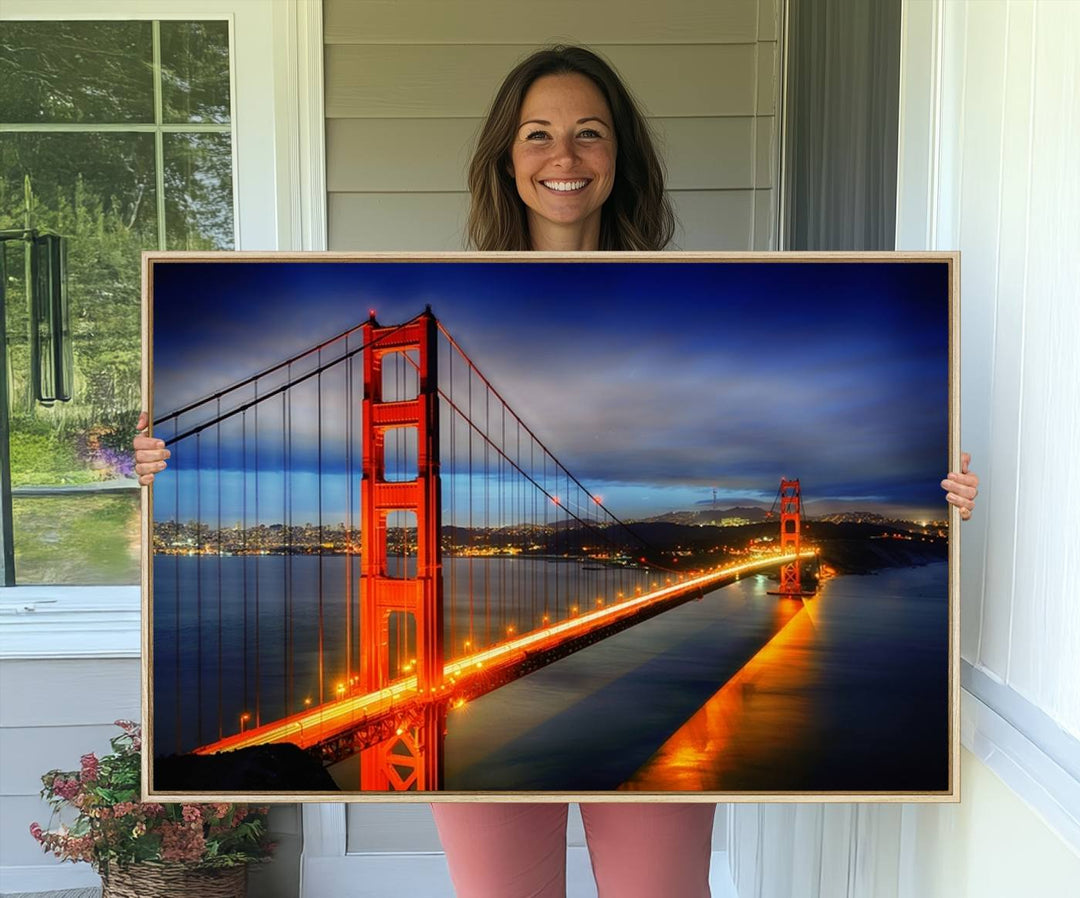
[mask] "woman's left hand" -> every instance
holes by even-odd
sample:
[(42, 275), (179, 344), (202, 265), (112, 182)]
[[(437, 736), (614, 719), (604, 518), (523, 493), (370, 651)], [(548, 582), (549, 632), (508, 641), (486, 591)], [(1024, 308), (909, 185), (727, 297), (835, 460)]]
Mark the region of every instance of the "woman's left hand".
[(978, 494), (979, 477), (969, 471), (970, 459), (970, 453), (961, 453), (961, 472), (949, 472), (946, 479), (941, 482), (941, 486), (947, 492), (946, 501), (958, 507), (962, 520), (967, 520), (971, 517), (975, 499)]

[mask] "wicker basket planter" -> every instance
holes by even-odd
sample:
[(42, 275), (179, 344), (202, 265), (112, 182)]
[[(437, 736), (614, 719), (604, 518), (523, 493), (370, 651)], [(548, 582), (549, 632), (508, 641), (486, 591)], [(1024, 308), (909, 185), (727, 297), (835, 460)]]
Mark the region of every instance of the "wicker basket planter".
[(207, 870), (200, 870), (182, 864), (170, 863), (138, 863), (124, 869), (114, 868), (102, 875), (102, 898), (186, 898), (245, 898), (247, 875), (246, 865)]

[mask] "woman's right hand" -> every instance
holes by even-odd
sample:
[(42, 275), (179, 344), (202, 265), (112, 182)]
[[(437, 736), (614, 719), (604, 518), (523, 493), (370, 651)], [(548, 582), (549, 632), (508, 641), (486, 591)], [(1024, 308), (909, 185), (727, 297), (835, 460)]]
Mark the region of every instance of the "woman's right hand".
[(171, 455), (170, 451), (166, 449), (164, 441), (153, 437), (142, 435), (148, 428), (149, 422), (148, 415), (144, 410), (140, 415), (137, 425), (138, 434), (133, 441), (133, 445), (135, 456), (135, 472), (138, 476), (139, 484), (145, 486), (151, 484), (156, 474), (166, 468), (166, 461)]

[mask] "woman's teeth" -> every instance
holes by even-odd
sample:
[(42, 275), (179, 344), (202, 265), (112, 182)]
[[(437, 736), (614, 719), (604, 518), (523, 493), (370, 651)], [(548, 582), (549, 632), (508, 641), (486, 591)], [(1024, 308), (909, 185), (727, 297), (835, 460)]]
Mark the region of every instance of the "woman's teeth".
[(575, 180), (573, 181), (542, 181), (541, 183), (550, 189), (561, 192), (567, 192), (583, 188), (588, 182), (588, 180)]

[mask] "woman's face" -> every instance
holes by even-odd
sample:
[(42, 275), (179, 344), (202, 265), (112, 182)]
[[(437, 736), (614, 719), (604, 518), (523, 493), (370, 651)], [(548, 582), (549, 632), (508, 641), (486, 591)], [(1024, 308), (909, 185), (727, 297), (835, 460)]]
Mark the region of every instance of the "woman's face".
[(518, 128), (511, 149), (511, 165), (518, 192), (527, 209), (530, 236), (534, 248), (594, 249), (598, 247), (601, 210), (613, 187), (617, 146), (611, 113), (601, 92), (589, 78), (577, 73), (542, 76), (531, 85), (521, 105)]

